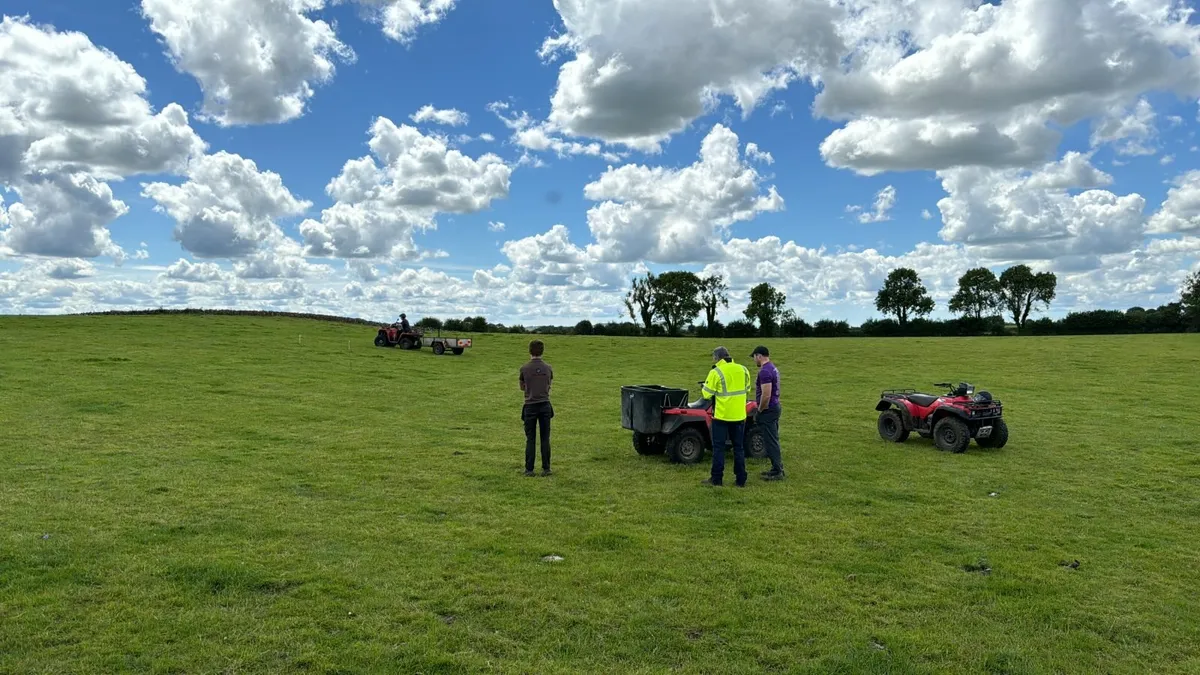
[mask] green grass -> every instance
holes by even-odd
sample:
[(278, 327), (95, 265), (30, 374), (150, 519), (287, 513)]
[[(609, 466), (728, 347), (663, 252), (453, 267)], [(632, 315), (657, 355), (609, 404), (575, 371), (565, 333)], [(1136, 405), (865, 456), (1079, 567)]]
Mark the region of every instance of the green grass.
[[(517, 375), (528, 337), (482, 336), (462, 358), (373, 348), (370, 328), (298, 320), (193, 316), (0, 318), (0, 672), (405, 672), (1200, 673), (1200, 460), (1195, 400), (1200, 336), (771, 341), (783, 377), (786, 483), (758, 482), (766, 461), (751, 460), (748, 490), (701, 488), (708, 468), (637, 456), (620, 424), (618, 386), (634, 382), (694, 386), (710, 365), (708, 341), (548, 338), (547, 360), (556, 368), (553, 477), (524, 479)], [(1012, 436), (1005, 450), (946, 454), (916, 436), (900, 447), (878, 439), (873, 406), (880, 388), (968, 379), (1004, 400)], [(755, 342), (729, 341), (742, 363)]]

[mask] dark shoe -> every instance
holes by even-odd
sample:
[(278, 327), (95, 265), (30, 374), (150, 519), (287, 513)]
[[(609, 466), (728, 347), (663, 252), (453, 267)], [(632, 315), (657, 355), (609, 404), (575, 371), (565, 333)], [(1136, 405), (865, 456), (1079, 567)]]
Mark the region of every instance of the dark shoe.
[(763, 474), (762, 479), (767, 481), (771, 481), (782, 480), (785, 478), (785, 473), (781, 471), (777, 472), (772, 471)]
[(746, 486), (747, 485), (743, 482), (739, 482), (741, 483), (735, 483), (736, 487), (741, 488), (745, 488)]
[(525, 477), (531, 477), (535, 476), (535, 473), (531, 470), (527, 470), (523, 473)]
[(718, 482), (714, 483), (711, 477), (702, 482), (702, 485), (708, 487), (719, 487), (723, 486), (723, 482)]
[(541, 475), (544, 476), (548, 476), (552, 475), (552, 471), (549, 469), (544, 469)]

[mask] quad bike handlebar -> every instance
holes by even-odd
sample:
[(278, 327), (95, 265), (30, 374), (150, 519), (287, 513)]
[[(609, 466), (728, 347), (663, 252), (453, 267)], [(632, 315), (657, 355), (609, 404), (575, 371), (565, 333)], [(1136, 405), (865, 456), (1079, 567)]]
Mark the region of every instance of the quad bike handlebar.
[(937, 383), (933, 386), (949, 389), (948, 395), (953, 396), (970, 396), (974, 391), (974, 386), (965, 382), (961, 382), (956, 385), (949, 383)]

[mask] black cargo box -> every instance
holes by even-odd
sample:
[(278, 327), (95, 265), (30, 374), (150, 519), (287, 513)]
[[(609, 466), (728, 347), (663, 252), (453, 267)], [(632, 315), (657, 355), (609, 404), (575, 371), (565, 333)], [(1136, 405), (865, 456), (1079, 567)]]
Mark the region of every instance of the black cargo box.
[(622, 400), (621, 411), (623, 428), (644, 434), (659, 434), (662, 427), (662, 414), (664, 409), (686, 407), (688, 400), (689, 390), (656, 385), (626, 385), (621, 388)]

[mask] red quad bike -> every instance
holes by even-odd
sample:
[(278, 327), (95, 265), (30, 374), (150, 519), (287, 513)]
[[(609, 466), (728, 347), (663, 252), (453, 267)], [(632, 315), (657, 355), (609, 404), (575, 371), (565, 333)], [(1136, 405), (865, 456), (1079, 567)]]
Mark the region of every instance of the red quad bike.
[[(657, 455), (665, 453), (673, 463), (696, 464), (703, 458), (706, 450), (711, 451), (712, 406), (693, 407), (688, 404), (689, 390), (664, 387), (659, 385), (627, 385), (621, 387), (622, 401), (622, 427), (633, 432), (633, 446), (638, 455)], [(766, 458), (765, 442), (762, 430), (755, 422), (753, 415), (757, 407), (755, 402), (748, 400), (746, 422), (743, 443), (747, 457)], [(732, 448), (732, 442), (727, 440), (726, 449)]]
[(877, 424), (879, 434), (886, 441), (898, 443), (904, 442), (913, 430), (925, 438), (932, 437), (939, 450), (961, 453), (966, 450), (972, 437), (981, 448), (1003, 448), (1008, 441), (1008, 428), (1002, 416), (1003, 405), (986, 391), (975, 393), (973, 385), (961, 382), (956, 386), (946, 383), (939, 383), (934, 386), (949, 388), (948, 394), (941, 396), (920, 393), (911, 389), (892, 389), (882, 391), (876, 410), (881, 411)]
[(398, 347), (404, 350), (419, 350), (426, 346), (430, 346), (434, 354), (440, 356), (448, 352), (458, 356), (463, 354), (467, 348), (472, 346), (472, 338), (448, 337), (441, 336), (439, 329), (437, 337), (425, 337), (422, 329), (414, 327), (408, 331), (402, 330), (400, 322), (396, 322), (389, 325), (379, 326), (374, 342), (376, 347)]
[(388, 325), (380, 326), (374, 341), (376, 347), (398, 347), (405, 350), (422, 348), (422, 331), (415, 328), (407, 332), (403, 332), (398, 322)]

